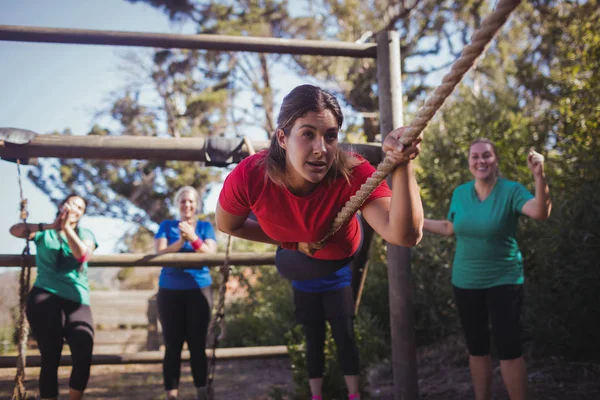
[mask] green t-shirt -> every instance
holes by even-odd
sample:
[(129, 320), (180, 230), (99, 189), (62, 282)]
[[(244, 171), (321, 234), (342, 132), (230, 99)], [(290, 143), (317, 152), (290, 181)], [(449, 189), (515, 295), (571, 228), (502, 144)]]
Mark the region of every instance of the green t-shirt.
[[(90, 305), (90, 297), (87, 270), (87, 262), (80, 264), (74, 257), (68, 245), (66, 237), (60, 234), (54, 228), (36, 233), (34, 240), (36, 247), (36, 254), (37, 276), (34, 286), (55, 294), (60, 297), (87, 305)], [(97, 242), (92, 232), (84, 228), (78, 228), (79, 237), (83, 240), (91, 240), (97, 246)]]
[(452, 274), (452, 283), (459, 288), (472, 289), (482, 289), (507, 284), (522, 284), (524, 280), (522, 256), (516, 240), (518, 219), (525, 203), (534, 197), (523, 185), (499, 177), (497, 182), (489, 196), (483, 201), (479, 200), (474, 187), (475, 181), (471, 181), (456, 188), (453, 194), (447, 219), (452, 222), (456, 239), (456, 246)]

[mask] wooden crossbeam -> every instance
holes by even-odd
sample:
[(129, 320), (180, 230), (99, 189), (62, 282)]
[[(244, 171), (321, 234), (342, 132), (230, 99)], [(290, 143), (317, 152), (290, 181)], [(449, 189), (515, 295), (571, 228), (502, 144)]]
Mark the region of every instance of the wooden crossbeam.
[[(286, 346), (265, 346), (234, 348), (222, 348), (216, 350), (216, 355), (219, 360), (236, 359), (284, 358), (282, 357), (288, 357), (288, 351)], [(132, 354), (95, 354), (92, 358), (92, 365), (111, 365), (134, 364), (155, 364), (163, 362), (164, 352), (160, 351), (145, 351)], [(0, 368), (15, 368), (16, 364), (16, 356), (0, 356)], [(38, 355), (29, 355), (27, 358), (27, 367), (40, 367), (42, 358)], [(72, 360), (70, 355), (62, 355), (60, 365), (63, 366), (72, 366)], [(189, 351), (182, 351), (182, 360), (189, 361)], [(212, 357), (212, 349), (206, 349), (207, 357)]]
[[(127, 160), (131, 159), (152, 160), (208, 161), (205, 146), (205, 138), (172, 138), (121, 136), (38, 135), (30, 142), (26, 144), (15, 144), (0, 141), (0, 158), (18, 159), (26, 159), (42, 157), (48, 157), (68, 159), (76, 158), (81, 159)], [(381, 145), (377, 143), (357, 144), (340, 143), (343, 149), (356, 152), (362, 155), (372, 164), (377, 164), (382, 160), (381, 153)], [(268, 148), (270, 141), (252, 141), (252, 145), (257, 152)], [(224, 140), (231, 142), (229, 148), (234, 149), (242, 140), (233, 138)], [(242, 157), (249, 156), (247, 145), (243, 144), (241, 149)]]
[(0, 40), (7, 41), (54, 43), (152, 47), (163, 48), (176, 48), (269, 53), (305, 55), (338, 56), (358, 58), (376, 58), (376, 45), (372, 43), (360, 43), (335, 41), (307, 40), (264, 37), (230, 36), (225, 35), (205, 34), (186, 35), (182, 34), (94, 30), (86, 29), (56, 28), (45, 27), (0, 25)]
[[(223, 265), (225, 258), (225, 253), (208, 254), (204, 253), (170, 253), (158, 255), (152, 254), (122, 253), (124, 254), (98, 255), (93, 255), (88, 262), (88, 267), (161, 267), (163, 266), (185, 268), (190, 268), (206, 266), (213, 267)], [(274, 265), (275, 261), (275, 253), (263, 253), (245, 252), (243, 253), (234, 253), (230, 254), (230, 265), (245, 266)], [(4, 267), (21, 266), (22, 255), (0, 255), (0, 266)], [(30, 265), (35, 265), (35, 256), (29, 256)]]

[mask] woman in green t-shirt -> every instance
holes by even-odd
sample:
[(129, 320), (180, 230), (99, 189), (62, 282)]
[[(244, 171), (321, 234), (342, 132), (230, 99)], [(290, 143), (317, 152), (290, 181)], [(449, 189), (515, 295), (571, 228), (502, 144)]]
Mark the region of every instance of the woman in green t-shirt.
[(28, 237), (36, 243), (36, 256), (37, 276), (33, 287), (29, 294), (26, 312), (33, 333), (37, 341), (42, 360), (39, 381), (40, 398), (45, 399), (56, 399), (58, 395), (58, 371), (64, 339), (70, 347), (73, 366), (69, 382), (69, 399), (74, 400), (81, 399), (89, 379), (94, 337), (93, 321), (89, 304), (89, 290), (87, 274), (87, 261), (98, 245), (92, 232), (84, 228), (79, 228), (78, 223), (86, 208), (86, 201), (78, 195), (72, 194), (60, 203), (56, 220), (51, 224), (16, 224), (10, 228), (10, 234), (22, 238)]
[(522, 352), (520, 338), (520, 316), (523, 294), (523, 263), (516, 239), (518, 219), (522, 214), (541, 221), (549, 217), (551, 209), (549, 189), (545, 179), (543, 157), (535, 152), (530, 152), (527, 162), (535, 181), (535, 197), (522, 184), (499, 177), (498, 154), (493, 143), (485, 138), (471, 143), (468, 160), (473, 180), (456, 188), (453, 194), (447, 220), (424, 220), (424, 230), (446, 236), (456, 236), (456, 249), (453, 263), (452, 280), (457, 307), (469, 351), (469, 363), (476, 399), (487, 400), (491, 399), (492, 363), (490, 355), (490, 335), (487, 318), (491, 319), (494, 343), (500, 359), (501, 373), (511, 400), (525, 399), (527, 391), (526, 367)]

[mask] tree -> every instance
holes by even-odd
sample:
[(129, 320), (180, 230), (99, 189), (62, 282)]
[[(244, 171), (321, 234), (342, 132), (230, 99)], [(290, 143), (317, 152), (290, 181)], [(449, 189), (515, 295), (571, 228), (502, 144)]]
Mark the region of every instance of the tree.
[(523, 22), (532, 38), (529, 49), (518, 60), (519, 67), (516, 76), (522, 86), (523, 94), (539, 108), (540, 120), (538, 127), (548, 128), (550, 140), (548, 146), (550, 150), (549, 171), (554, 206), (553, 215), (543, 231), (538, 230), (531, 240), (532, 253), (530, 258), (534, 266), (529, 275), (531, 297), (535, 299), (528, 314), (534, 335), (539, 339), (537, 349), (541, 353), (562, 354), (572, 358), (596, 359), (599, 353), (593, 336), (599, 327), (595, 323), (600, 317), (597, 307), (593, 306), (600, 274), (597, 267), (597, 256), (600, 252), (600, 199), (599, 195), (600, 165), (597, 155), (600, 149), (599, 123), (600, 119), (599, 96), (600, 79), (597, 72), (600, 68), (600, 12), (597, 1), (564, 2), (548, 1), (533, 1), (527, 12), (523, 14)]

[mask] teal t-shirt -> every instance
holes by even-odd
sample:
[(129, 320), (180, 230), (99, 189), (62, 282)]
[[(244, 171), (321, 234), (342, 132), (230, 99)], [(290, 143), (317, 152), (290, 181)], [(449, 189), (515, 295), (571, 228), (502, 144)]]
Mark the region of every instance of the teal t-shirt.
[[(37, 275), (34, 286), (43, 289), (60, 297), (86, 305), (90, 305), (90, 293), (88, 283), (87, 262), (80, 264), (74, 257), (68, 245), (66, 237), (61, 235), (54, 229), (50, 229), (36, 233), (34, 240), (36, 247), (36, 255)], [(96, 238), (90, 230), (79, 227), (78, 232), (80, 239), (93, 241), (97, 248)]]
[(456, 246), (452, 274), (452, 284), (460, 288), (469, 289), (482, 289), (507, 284), (522, 284), (524, 281), (522, 255), (518, 247), (516, 236), (518, 220), (524, 204), (534, 196), (521, 184), (498, 177), (497, 182), (489, 196), (483, 202), (478, 199), (474, 186), (475, 180), (457, 187), (453, 194), (447, 219), (452, 222), (456, 239)]

